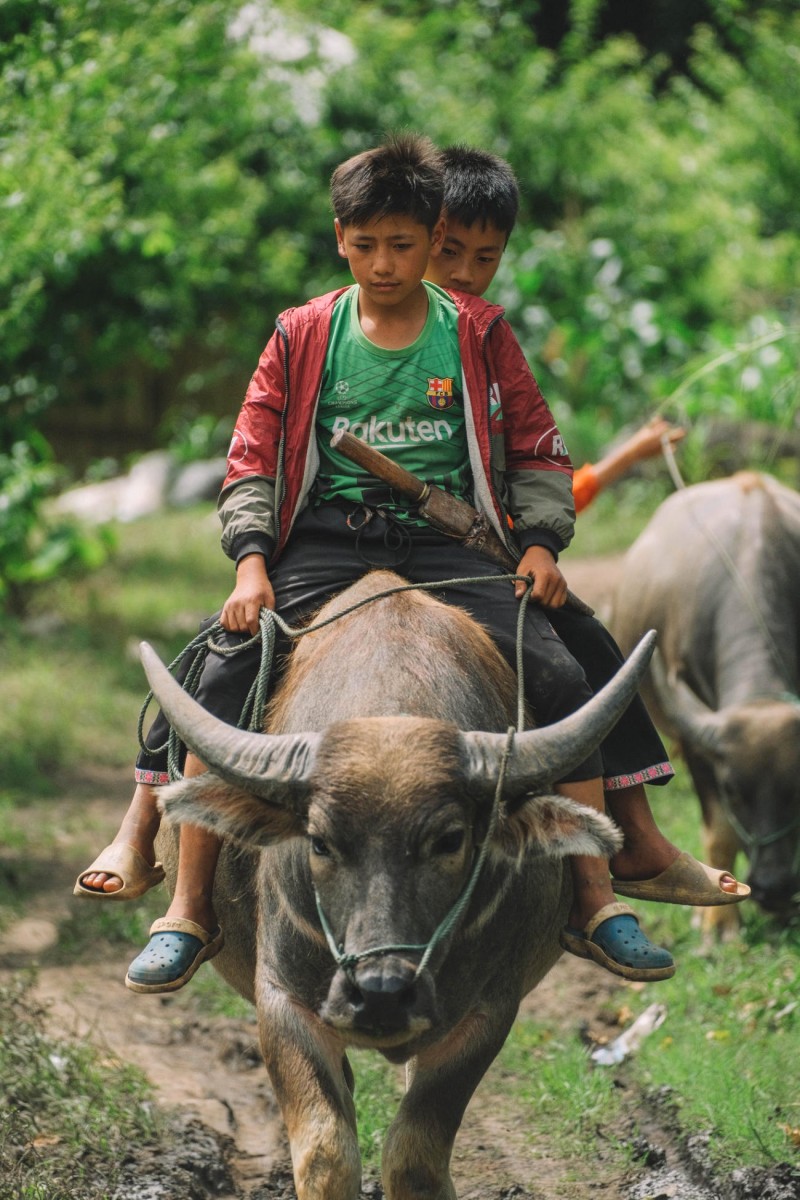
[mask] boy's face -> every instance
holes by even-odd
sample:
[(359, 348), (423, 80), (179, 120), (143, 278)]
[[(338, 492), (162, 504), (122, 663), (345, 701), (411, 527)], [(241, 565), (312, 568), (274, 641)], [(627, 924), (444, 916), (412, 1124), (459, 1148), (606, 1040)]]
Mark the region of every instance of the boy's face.
[(417, 292), (431, 255), (439, 253), (444, 231), (444, 223), (441, 218), (431, 233), (424, 225), (408, 217), (391, 215), (372, 220), (360, 226), (350, 225), (342, 227), (337, 218), (335, 222), (339, 256), (347, 259), (353, 278), (369, 301), (379, 308), (396, 309)]
[(485, 226), (477, 221), (469, 228), (457, 220), (445, 217), (445, 234), (441, 250), (431, 256), (425, 275), (427, 279), (445, 289), (458, 290), (477, 296), (482, 296), (490, 285), (498, 268), (508, 236), (488, 221)]

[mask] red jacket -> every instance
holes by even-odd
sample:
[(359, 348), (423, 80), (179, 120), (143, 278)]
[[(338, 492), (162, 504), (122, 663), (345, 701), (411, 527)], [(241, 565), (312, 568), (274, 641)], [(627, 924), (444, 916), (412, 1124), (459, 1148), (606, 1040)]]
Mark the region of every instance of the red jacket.
[[(450, 293), (458, 309), (458, 331), (463, 373), (463, 389), (475, 506), (485, 512), (502, 539), (508, 541), (508, 515), (512, 517), (516, 541), (523, 550), (533, 544), (545, 544), (557, 554), (571, 540), (574, 517), (571, 489), (572, 467), (561, 436), (501, 308), (460, 292)], [(279, 554), (315, 479), (318, 463), (314, 424), (333, 306), (344, 288), (282, 313), (250, 383), (233, 435), (219, 507), (223, 528), (223, 549), (235, 560), (255, 550), (273, 560)]]

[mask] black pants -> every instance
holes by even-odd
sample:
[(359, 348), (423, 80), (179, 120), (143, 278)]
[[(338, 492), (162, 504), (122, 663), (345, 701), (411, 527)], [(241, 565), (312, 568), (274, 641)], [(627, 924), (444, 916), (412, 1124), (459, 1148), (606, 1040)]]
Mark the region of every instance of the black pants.
[[(375, 567), (393, 568), (411, 583), (434, 583), (501, 574), (501, 570), (484, 556), (426, 527), (406, 529), (377, 515), (364, 524), (361, 509), (346, 523), (351, 507), (330, 504), (300, 514), (281, 559), (269, 570), (278, 612), (290, 626), (300, 626), (330, 598)], [(600, 622), (568, 609), (544, 610), (531, 604), (526, 613), (522, 651), (526, 700), (538, 725), (551, 724), (578, 708), (617, 671), (623, 659), (618, 647)], [(600, 776), (630, 779), (637, 773), (653, 769), (663, 783), (669, 770), (666, 753), (638, 696), (599, 751), (564, 777), (566, 781)], [(515, 669), (519, 605), (510, 582), (451, 583), (432, 593), (441, 600), (466, 610), (487, 629), (506, 660)], [(230, 657), (209, 653), (195, 695), (204, 707), (230, 724), (236, 724), (258, 668), (261, 649), (259, 645)], [(137, 779), (143, 782), (166, 782), (166, 754), (142, 752), (137, 760)], [(161, 746), (169, 729), (160, 713), (146, 738), (148, 747)], [(227, 633), (217, 640), (228, 648), (242, 645), (250, 636)], [(289, 651), (288, 639), (279, 635), (276, 662)]]

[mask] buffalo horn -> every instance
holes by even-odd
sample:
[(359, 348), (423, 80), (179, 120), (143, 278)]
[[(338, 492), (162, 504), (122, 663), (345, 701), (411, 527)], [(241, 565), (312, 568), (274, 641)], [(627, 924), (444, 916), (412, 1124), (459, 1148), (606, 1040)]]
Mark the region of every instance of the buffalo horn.
[(708, 707), (685, 681), (680, 678), (674, 668), (667, 674), (661, 654), (656, 653), (653, 658), (651, 676), (656, 695), (666, 717), (687, 744), (713, 753), (721, 748), (721, 738), (724, 721), (720, 714)]
[[(629, 705), (645, 673), (655, 645), (656, 631), (646, 633), (621, 668), (605, 687), (575, 712), (553, 724), (515, 735), (512, 754), (506, 767), (505, 790), (510, 794), (538, 790), (558, 780), (595, 750)], [(470, 732), (461, 735), (468, 762), (467, 770), (473, 783), (490, 787), (494, 786), (507, 740), (505, 733)]]
[(179, 686), (151, 646), (143, 641), (140, 648), (142, 662), (155, 698), (172, 726), (186, 744), (210, 770), (225, 781), (275, 803), (291, 804), (291, 795), (303, 792), (312, 771), (320, 735), (315, 733), (270, 735), (238, 729), (213, 716)]

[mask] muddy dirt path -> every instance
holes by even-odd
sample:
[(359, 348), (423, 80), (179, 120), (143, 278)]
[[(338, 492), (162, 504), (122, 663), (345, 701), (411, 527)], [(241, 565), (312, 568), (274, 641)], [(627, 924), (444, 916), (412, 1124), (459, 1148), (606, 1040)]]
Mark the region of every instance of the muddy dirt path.
[[(85, 864), (86, 828), (98, 847), (110, 838), (131, 791), (126, 773), (93, 782), (91, 798), (74, 793), (59, 800), (61, 812), (84, 815), (84, 845), (66, 835), (57, 862), (27, 865), (37, 882), (36, 899), (0, 939), (0, 975), (38, 963), (36, 994), (50, 1005), (53, 1030), (87, 1039), (140, 1068), (152, 1082), (159, 1104), (179, 1110), (188, 1120), (183, 1168), (174, 1175), (162, 1155), (158, 1162), (137, 1161), (136, 1182), (126, 1189), (123, 1200), (189, 1200), (186, 1178), (193, 1177), (191, 1196), (215, 1196), (225, 1200), (289, 1200), (294, 1196), (284, 1133), (271, 1088), (259, 1056), (253, 1020), (203, 1016), (190, 987), (170, 997), (135, 996), (122, 984), (130, 952), (101, 943), (75, 961), (62, 962), (55, 953), (60, 927), (90, 903), (71, 899), (71, 885), (77, 870)], [(606, 1149), (588, 1162), (579, 1143), (559, 1158), (543, 1144), (532, 1144), (526, 1122), (511, 1100), (499, 1065), (494, 1065), (469, 1107), (455, 1148), (453, 1172), (460, 1200), (636, 1200), (647, 1197), (679, 1197), (683, 1200), (709, 1200), (719, 1193), (699, 1188), (688, 1179), (677, 1147), (657, 1118), (650, 1118), (644, 1143), (649, 1163), (634, 1163), (616, 1141), (641, 1137), (642, 1098), (632, 1093), (625, 1097), (625, 1119), (600, 1142)], [(594, 966), (565, 956), (522, 1008), (571, 1032), (582, 1024), (609, 1027), (609, 1011), (625, 1011), (629, 987)], [(578, 594), (603, 611), (618, 559), (572, 563), (569, 583)], [(229, 1170), (215, 1173), (202, 1158), (226, 1158)], [(378, 1184), (367, 1182), (364, 1195), (381, 1196)]]
[[(0, 979), (10, 971), (38, 963), (34, 995), (48, 1005), (52, 1031), (90, 1040), (105, 1051), (140, 1068), (153, 1085), (159, 1105), (176, 1109), (218, 1136), (201, 1143), (191, 1134), (192, 1170), (201, 1175), (207, 1171), (206, 1157), (225, 1156), (230, 1174), (196, 1194), (228, 1200), (290, 1200), (294, 1195), (281, 1119), (258, 1050), (254, 1020), (203, 1015), (190, 987), (170, 997), (133, 996), (122, 984), (131, 952), (101, 944), (79, 962), (49, 963), (62, 924), (88, 903), (70, 898), (70, 883), (81, 863), (69, 856), (54, 869), (26, 914), (0, 938)], [(630, 1095), (630, 1118), (606, 1131), (605, 1151), (587, 1164), (579, 1147), (563, 1156), (551, 1153), (545, 1144), (532, 1144), (528, 1125), (509, 1095), (508, 1082), (497, 1063), (487, 1074), (467, 1112), (455, 1148), (453, 1172), (460, 1200), (581, 1200), (601, 1195), (606, 1200), (630, 1200), (639, 1195), (681, 1196), (684, 1200), (708, 1200), (712, 1193), (692, 1189), (684, 1175), (680, 1191), (633, 1191), (653, 1174), (648, 1168), (631, 1164), (614, 1139), (634, 1139), (641, 1098)], [(592, 966), (565, 956), (524, 1004), (522, 1010), (571, 1033), (582, 1024), (614, 1037), (608, 1011), (624, 1012), (631, 997), (626, 986)], [(126, 1189), (123, 1200), (187, 1200), (182, 1175), (162, 1154), (157, 1161), (139, 1160), (136, 1168), (137, 1190)], [(651, 1156), (670, 1161), (670, 1170), (680, 1170), (680, 1157), (666, 1130), (657, 1129), (649, 1137)], [(366, 1186), (365, 1195), (381, 1196), (375, 1183)], [(116, 783), (122, 803), (128, 781)], [(120, 811), (109, 797), (108, 818)], [(186, 1156), (176, 1151), (177, 1165), (187, 1167)], [(95, 802), (92, 815), (97, 818), (101, 807)]]

